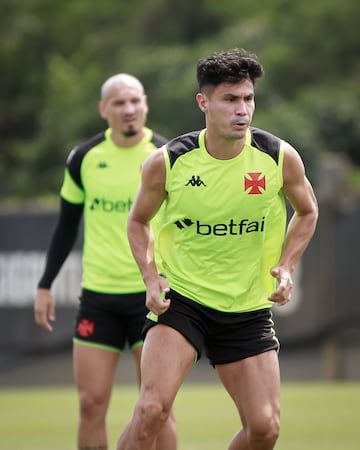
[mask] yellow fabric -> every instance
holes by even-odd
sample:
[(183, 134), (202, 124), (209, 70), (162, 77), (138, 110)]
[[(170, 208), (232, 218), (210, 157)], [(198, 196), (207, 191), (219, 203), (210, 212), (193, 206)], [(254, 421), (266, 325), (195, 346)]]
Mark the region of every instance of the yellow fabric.
[[(237, 157), (229, 160), (219, 160), (209, 156), (204, 143), (205, 130), (201, 130), (196, 146), (190, 146), (186, 137), (168, 144), (163, 150), (166, 163), (166, 188), (168, 196), (165, 206), (164, 219), (159, 236), (159, 247), (162, 260), (162, 269), (169, 281), (171, 288), (203, 305), (225, 312), (239, 312), (255, 310), (271, 306), (267, 299), (275, 287), (275, 280), (270, 274), (270, 268), (278, 262), (286, 225), (286, 211), (282, 188), (283, 149), (279, 138), (278, 162), (265, 151), (252, 144), (252, 133), (248, 131), (245, 147)], [(182, 149), (181, 139), (186, 149)]]

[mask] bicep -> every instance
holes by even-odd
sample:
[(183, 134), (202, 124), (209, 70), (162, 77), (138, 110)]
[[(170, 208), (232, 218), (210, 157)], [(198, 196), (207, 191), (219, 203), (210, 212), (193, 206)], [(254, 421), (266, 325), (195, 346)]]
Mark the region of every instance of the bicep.
[(313, 210), (317, 208), (317, 201), (311, 184), (305, 174), (304, 166), (300, 156), (295, 149), (287, 145), (285, 153), (283, 173), (284, 184), (283, 185), (283, 190), (293, 208), (299, 215), (303, 215), (313, 211)]

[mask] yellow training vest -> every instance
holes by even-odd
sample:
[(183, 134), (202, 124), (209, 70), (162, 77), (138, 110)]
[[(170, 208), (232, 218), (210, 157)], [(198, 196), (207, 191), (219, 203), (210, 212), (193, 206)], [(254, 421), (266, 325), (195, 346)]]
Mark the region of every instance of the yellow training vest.
[(271, 267), (277, 264), (282, 247), (286, 224), (286, 208), (282, 191), (283, 141), (267, 132), (251, 127), (247, 133), (245, 146), (238, 156), (229, 160), (217, 160), (206, 151), (204, 140), (205, 130), (190, 133), (176, 138), (163, 147), (166, 167), (166, 188), (168, 195), (165, 204), (163, 220), (159, 235), (159, 248), (162, 261), (162, 270), (168, 279), (170, 287), (190, 299), (214, 309), (227, 312), (245, 312), (269, 307), (273, 304), (266, 299), (275, 289), (276, 281), (270, 274)]

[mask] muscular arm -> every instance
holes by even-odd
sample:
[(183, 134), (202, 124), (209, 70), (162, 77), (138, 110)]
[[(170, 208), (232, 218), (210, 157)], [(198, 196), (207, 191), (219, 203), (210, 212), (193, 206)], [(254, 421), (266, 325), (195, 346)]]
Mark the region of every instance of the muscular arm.
[(283, 304), (289, 300), (292, 288), (291, 273), (308, 245), (315, 231), (318, 215), (318, 207), (316, 198), (312, 187), (309, 181), (306, 177), (304, 167), (301, 158), (294, 148), (287, 144), (285, 151), (283, 174), (283, 191), (295, 211), (288, 225), (285, 241), (280, 259), (277, 265), (271, 269), (272, 275), (278, 279), (279, 285), (277, 289), (268, 299)]
[(155, 216), (166, 196), (165, 183), (165, 166), (162, 151), (157, 149), (145, 162), (142, 169), (142, 181), (128, 219), (128, 238), (135, 260), (138, 265), (147, 288), (147, 295), (146, 304), (149, 310), (160, 316), (169, 306), (169, 300), (162, 299), (161, 294), (169, 290), (166, 280), (158, 275), (154, 259), (154, 251), (153, 238), (150, 223), (151, 219)]

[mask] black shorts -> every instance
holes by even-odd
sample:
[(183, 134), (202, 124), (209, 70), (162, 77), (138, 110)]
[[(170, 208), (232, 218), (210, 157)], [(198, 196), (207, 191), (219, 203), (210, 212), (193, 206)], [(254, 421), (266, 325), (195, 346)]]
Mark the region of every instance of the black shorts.
[(141, 333), (145, 320), (148, 311), (145, 306), (145, 292), (125, 294), (108, 294), (98, 293), (83, 289), (79, 305), (75, 328), (74, 342), (88, 343), (90, 345), (118, 352), (122, 352), (128, 342), (131, 351), (143, 344)]
[(197, 352), (197, 360), (201, 355), (202, 349), (205, 348), (207, 357), (212, 365), (223, 364), (233, 362), (271, 350), (279, 351), (279, 342), (275, 335), (272, 318), (272, 314), (269, 308), (251, 312), (237, 313), (227, 313), (215, 310), (199, 304), (172, 290), (166, 297), (171, 299), (170, 307), (165, 313), (159, 316), (157, 322), (150, 319), (146, 320), (143, 331), (143, 338), (151, 327), (159, 323), (167, 325), (179, 331), (193, 345)]

